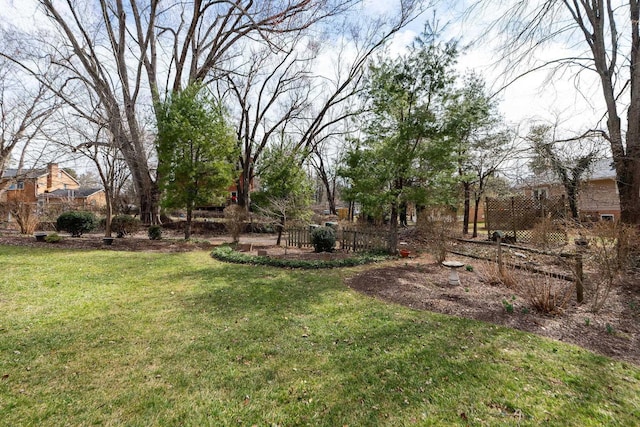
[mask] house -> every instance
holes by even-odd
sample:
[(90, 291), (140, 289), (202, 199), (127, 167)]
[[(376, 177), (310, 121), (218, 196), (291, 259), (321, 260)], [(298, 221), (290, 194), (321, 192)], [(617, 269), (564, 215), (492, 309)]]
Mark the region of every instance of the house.
[(37, 205), (39, 212), (53, 212), (71, 209), (88, 210), (98, 210), (106, 205), (104, 189), (93, 189), (81, 188), (79, 182), (65, 170), (58, 167), (57, 163), (49, 163), (46, 168), (24, 170), (10, 169), (4, 170), (0, 179), (0, 201), (4, 203), (18, 202)]
[[(578, 208), (580, 216), (583, 220), (611, 220), (618, 219), (620, 214), (620, 204), (615, 172), (612, 159), (608, 158), (597, 161), (583, 180), (578, 197)], [(523, 186), (524, 195), (538, 199), (566, 196), (564, 188), (558, 180), (547, 174), (534, 177)]]

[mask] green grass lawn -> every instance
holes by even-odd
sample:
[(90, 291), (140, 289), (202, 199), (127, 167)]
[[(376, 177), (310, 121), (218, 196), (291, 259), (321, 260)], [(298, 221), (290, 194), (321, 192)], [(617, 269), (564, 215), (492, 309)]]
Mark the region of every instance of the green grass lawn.
[(86, 425), (285, 426), (308, 425), (316, 426), (495, 425), (630, 426), (640, 424), (640, 368), (598, 356), (580, 348), (489, 324), (411, 310), (357, 294), (344, 286), (342, 280), (355, 270), (299, 271), (226, 264), (214, 260), (205, 252), (171, 254), (100, 251), (83, 252), (0, 246), (0, 425)]

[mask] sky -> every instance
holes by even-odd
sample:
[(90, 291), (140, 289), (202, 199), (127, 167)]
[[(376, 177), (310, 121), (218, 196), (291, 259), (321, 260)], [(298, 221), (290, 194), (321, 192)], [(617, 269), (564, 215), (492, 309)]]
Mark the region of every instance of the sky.
[[(499, 108), (508, 123), (525, 130), (532, 121), (544, 121), (551, 122), (560, 120), (567, 133), (581, 133), (587, 128), (593, 128), (600, 118), (602, 108), (594, 77), (587, 74), (582, 75), (583, 92), (576, 91), (573, 75), (568, 74), (555, 79), (552, 83), (546, 82), (547, 72), (541, 71), (530, 74), (514, 82), (505, 89), (501, 89), (505, 81), (502, 73), (513, 64), (496, 63), (495, 58), (499, 57), (496, 41), (485, 33), (487, 25), (495, 16), (474, 16), (460, 19), (469, 0), (458, 0), (454, 1), (441, 1), (436, 10), (435, 16), (444, 32), (443, 37), (459, 39), (462, 45), (472, 45), (459, 56), (458, 69), (460, 73), (470, 70), (474, 70), (482, 75), (499, 101)], [(35, 0), (0, 0), (0, 22), (4, 21), (26, 28), (31, 28), (39, 23), (34, 22)], [(426, 19), (432, 20), (434, 16), (432, 11), (427, 11), (424, 15), (396, 34), (389, 48), (390, 52), (402, 52), (405, 48), (422, 30)], [(390, 12), (399, 5), (400, 0), (365, 0), (363, 9), (370, 13), (379, 13)], [(541, 60), (557, 57), (567, 52), (567, 47), (558, 43), (550, 45), (536, 53)], [(582, 96), (586, 92), (586, 99)]]
[[(476, 14), (462, 18), (467, 3), (476, 3), (466, 0), (440, 2), (435, 15), (443, 32), (443, 39), (456, 39), (464, 46), (470, 45), (459, 57), (457, 68), (460, 74), (472, 69), (482, 75), (491, 91), (499, 101), (499, 109), (509, 124), (525, 129), (533, 122), (559, 122), (566, 133), (582, 133), (585, 129), (595, 127), (603, 115), (596, 73), (587, 72), (580, 75), (580, 90), (576, 89), (575, 75), (568, 73), (555, 77), (548, 82), (549, 70), (541, 70), (528, 74), (505, 87), (505, 83), (510, 80), (505, 75), (505, 70), (511, 70), (515, 64), (495, 61), (501, 54), (495, 35), (486, 30), (499, 13), (488, 16)], [(423, 28), (425, 20), (434, 18), (430, 11), (397, 34), (392, 44), (393, 50), (400, 51), (418, 35)], [(536, 61), (550, 60), (576, 53), (567, 46), (560, 43), (550, 43), (547, 47), (536, 52)], [(376, 0), (366, 0), (380, 9), (384, 3), (389, 11), (394, 5), (394, 1)], [(515, 74), (522, 73), (527, 69), (522, 68)]]

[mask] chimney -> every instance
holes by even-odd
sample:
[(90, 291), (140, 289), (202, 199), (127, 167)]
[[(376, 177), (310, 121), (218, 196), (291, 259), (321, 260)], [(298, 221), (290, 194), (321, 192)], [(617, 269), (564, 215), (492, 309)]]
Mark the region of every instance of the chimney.
[(56, 163), (49, 163), (47, 167), (47, 186), (46, 191), (49, 192), (53, 190), (53, 183), (56, 178), (57, 178), (58, 172), (58, 164)]

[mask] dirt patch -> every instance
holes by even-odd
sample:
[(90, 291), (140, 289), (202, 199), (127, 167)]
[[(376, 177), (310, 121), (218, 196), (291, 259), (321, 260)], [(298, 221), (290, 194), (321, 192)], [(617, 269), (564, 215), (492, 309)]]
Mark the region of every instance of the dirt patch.
[(111, 245), (104, 244), (102, 238), (104, 236), (95, 234), (84, 235), (80, 237), (71, 237), (65, 236), (61, 241), (54, 243), (41, 242), (36, 240), (34, 236), (26, 236), (13, 233), (5, 233), (0, 236), (0, 245), (20, 246), (50, 248), (65, 249), (104, 250), (127, 251), (174, 252), (184, 252), (196, 250), (201, 250), (212, 249), (215, 244), (213, 240), (209, 239), (195, 239), (191, 241), (185, 241), (185, 240), (173, 235), (168, 236), (160, 240), (151, 240), (146, 236), (141, 234), (122, 238), (115, 238)]
[[(390, 266), (372, 268), (348, 280), (348, 286), (360, 292), (388, 301), (404, 305), (417, 310), (425, 310), (488, 322), (534, 333), (561, 341), (575, 344), (606, 356), (640, 365), (640, 292), (631, 283), (613, 290), (605, 307), (596, 314), (590, 312), (588, 304), (577, 305), (573, 295), (562, 312), (554, 315), (543, 314), (531, 308), (525, 298), (512, 288), (485, 283), (475, 267), (473, 271), (464, 270), (459, 273), (461, 284), (455, 287), (448, 283), (448, 269), (436, 264), (426, 255), (406, 261), (399, 261)], [(453, 259), (474, 267), (479, 266), (479, 260), (458, 256)], [(573, 293), (573, 283), (559, 280), (555, 285), (567, 287)], [(540, 275), (519, 271), (520, 278), (528, 274), (533, 274), (532, 280), (544, 280)]]

